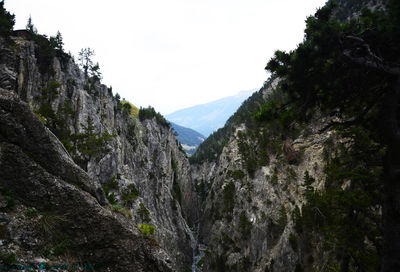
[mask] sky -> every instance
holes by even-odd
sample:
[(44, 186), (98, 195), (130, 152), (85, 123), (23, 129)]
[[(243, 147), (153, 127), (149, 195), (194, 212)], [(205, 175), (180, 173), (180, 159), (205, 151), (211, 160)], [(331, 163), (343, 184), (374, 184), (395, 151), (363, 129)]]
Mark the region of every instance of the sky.
[(63, 38), (65, 50), (71, 52), (76, 59), (81, 48), (89, 47), (95, 51), (94, 61), (99, 62), (104, 84), (113, 87), (113, 91), (137, 106), (152, 106), (164, 115), (180, 109), (230, 96), (242, 91), (261, 87), (269, 76), (263, 68), (276, 50), (292, 50), (302, 41), (306, 17), (315, 13), (316, 9), (324, 4), (327, 0), (116, 0), (112, 1), (96, 0), (5, 0), (5, 8), (16, 16), (16, 24), (14, 29), (24, 29), (30, 16), (39, 33), (54, 37), (59, 30)]

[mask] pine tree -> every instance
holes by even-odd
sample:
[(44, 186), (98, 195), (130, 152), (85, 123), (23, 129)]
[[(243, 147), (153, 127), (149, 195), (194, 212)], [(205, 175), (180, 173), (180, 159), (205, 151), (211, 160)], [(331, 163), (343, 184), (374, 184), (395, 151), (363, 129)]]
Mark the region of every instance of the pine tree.
[(1, 1), (0, 4), (0, 36), (5, 37), (9, 37), (12, 33), (13, 27), (15, 23), (15, 15), (10, 14), (9, 12), (5, 10), (4, 5), (4, 1)]

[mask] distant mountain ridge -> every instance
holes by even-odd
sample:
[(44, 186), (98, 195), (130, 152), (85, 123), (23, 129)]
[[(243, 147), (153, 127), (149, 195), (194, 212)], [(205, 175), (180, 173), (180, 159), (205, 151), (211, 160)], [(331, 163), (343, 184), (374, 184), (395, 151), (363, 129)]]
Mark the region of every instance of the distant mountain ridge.
[(188, 155), (193, 155), (195, 151), (196, 151), (198, 147), (205, 139), (203, 135), (192, 129), (181, 126), (178, 125), (172, 122), (171, 121), (171, 125), (173, 129), (177, 134), (177, 138), (179, 142), (182, 146), (185, 151)]
[(235, 95), (227, 97), (207, 103), (179, 110), (165, 116), (169, 121), (184, 127), (190, 128), (198, 132), (207, 137), (213, 132), (222, 127), (228, 119), (252, 93), (258, 89), (253, 89), (248, 91), (242, 91)]

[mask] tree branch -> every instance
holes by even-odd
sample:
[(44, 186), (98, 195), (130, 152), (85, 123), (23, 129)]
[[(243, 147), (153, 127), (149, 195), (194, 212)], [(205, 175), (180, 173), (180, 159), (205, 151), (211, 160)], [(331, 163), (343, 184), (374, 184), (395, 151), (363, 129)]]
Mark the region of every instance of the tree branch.
[(330, 123), (321, 129), (320, 128), (319, 133), (321, 133), (334, 126), (340, 125), (345, 126), (349, 126), (362, 122), (364, 118), (368, 113), (376, 104), (379, 100), (378, 98), (375, 102), (376, 103), (372, 103), (365, 108), (357, 117), (351, 120), (342, 122), (331, 121)]
[[(343, 51), (343, 55), (345, 56), (353, 62), (367, 67), (379, 70), (392, 75), (399, 76), (400, 74), (400, 65), (393, 63), (389, 63), (372, 52), (370, 45), (363, 40), (362, 38), (350, 35), (344, 37), (346, 39), (357, 43), (356, 48), (345, 48)], [(362, 56), (355, 56), (355, 50), (361, 48), (365, 49), (366, 55)]]

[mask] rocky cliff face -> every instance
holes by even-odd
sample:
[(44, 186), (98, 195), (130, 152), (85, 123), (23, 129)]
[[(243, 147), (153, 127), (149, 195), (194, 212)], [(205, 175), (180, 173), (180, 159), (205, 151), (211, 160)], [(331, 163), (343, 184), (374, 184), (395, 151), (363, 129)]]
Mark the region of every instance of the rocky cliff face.
[[(139, 258), (137, 263), (141, 263), (143, 271), (158, 270), (156, 261), (152, 264), (146, 262), (159, 257), (135, 257), (141, 248), (147, 242), (139, 234), (138, 225), (152, 225), (156, 228), (150, 242), (169, 253), (169, 262), (182, 268), (191, 264), (193, 238), (187, 222), (194, 222), (197, 218), (197, 198), (192, 187), (189, 164), (168, 125), (158, 122), (154, 116), (140, 119), (130, 113), (130, 109), (123, 106), (119, 99), (113, 96), (112, 91), (95, 78), (87, 78), (70, 57), (61, 52), (49, 57), (43, 54), (37, 42), (15, 37), (13, 46), (1, 41), (0, 85), (3, 100), (1, 140), (2, 168), (6, 175), (1, 175), (1, 188), (12, 192), (13, 197), (22, 202), (18, 209), (37, 209), (41, 215), (48, 207), (39, 201), (40, 196), (53, 195), (48, 204), (55, 207), (55, 212), (68, 215), (68, 223), (74, 216), (81, 217), (80, 212), (90, 217), (88, 223), (80, 226), (78, 221), (71, 225), (69, 237), (85, 257), (91, 251), (82, 245), (92, 240), (106, 255), (113, 243), (122, 250), (124, 243), (131, 243), (134, 248), (130, 253), (115, 252), (114, 266), (119, 271), (137, 271), (132, 269), (141, 266), (128, 265), (130, 259)], [(45, 176), (43, 184), (35, 186), (34, 175), (29, 179), (21, 175), (10, 175), (36, 167), (39, 177)], [(117, 218), (116, 223), (120, 227), (110, 227), (90, 221), (105, 221), (112, 225), (112, 218)], [(41, 132), (24, 135), (18, 134), (29, 129), (34, 124)], [(114, 233), (104, 245), (95, 236), (107, 236), (110, 231)], [(80, 232), (84, 225), (94, 236), (89, 239)], [(3, 247), (15, 238), (15, 234), (8, 232), (8, 239), (3, 240)], [(23, 109), (23, 114), (13, 109), (14, 103)], [(63, 192), (60, 186), (68, 186), (68, 193)], [(15, 164), (11, 164), (10, 156), (15, 156)], [(10, 230), (9, 223), (4, 225), (4, 229)], [(75, 235), (72, 231), (75, 225), (78, 229)], [(127, 219), (122, 218), (114, 212), (124, 215)], [(50, 185), (53, 175), (55, 185)], [(28, 251), (20, 242), (19, 247)], [(112, 253), (106, 260), (114, 258)], [(104, 255), (96, 254), (101, 260)], [(80, 199), (76, 200), (73, 191)], [(95, 262), (96, 256), (89, 259)], [(117, 266), (116, 259), (121, 261)], [(120, 246), (118, 241), (124, 241)], [(36, 114), (29, 113), (29, 109)]]
[[(200, 271), (312, 271), (326, 268), (339, 269), (331, 263), (339, 262), (332, 252), (332, 244), (338, 245), (335, 231), (342, 228), (343, 233), (347, 226), (343, 224), (338, 226), (328, 216), (342, 216), (341, 211), (331, 207), (328, 199), (333, 196), (324, 193), (331, 190), (342, 197), (348, 188), (356, 186), (352, 176), (338, 177), (339, 169), (335, 163), (345, 154), (350, 154), (354, 143), (350, 138), (339, 136), (337, 132), (325, 127), (333, 117), (326, 118), (315, 112), (314, 117), (305, 124), (295, 123), (286, 124), (284, 119), (275, 117), (268, 121), (259, 123), (253, 121), (239, 122), (234, 121), (220, 133), (225, 131), (226, 135), (221, 153), (209, 156), (214, 159), (192, 165), (193, 179), (203, 200), (200, 235), (200, 242), (205, 253), (204, 260), (199, 263)], [(279, 86), (276, 80), (267, 84), (256, 96), (259, 104), (265, 104), (279, 96)], [(319, 232), (319, 220), (329, 222), (327, 228), (332, 227), (329, 239)], [(252, 97), (243, 105), (252, 104), (255, 108), (253, 112), (257, 111), (256, 103)], [(371, 242), (368, 246), (373, 253), (376, 249)], [(346, 201), (346, 210), (353, 205)], [(353, 161), (348, 171), (356, 167)], [(354, 198), (355, 194), (350, 188), (349, 193)], [(331, 185), (341, 179), (343, 183)], [(344, 199), (334, 199), (336, 204)], [(207, 151), (213, 153), (215, 148)], [(314, 201), (320, 197), (321, 202)], [(241, 120), (235, 117), (231, 120)], [(374, 216), (379, 218), (379, 213)]]
[(89, 265), (101, 271), (173, 271), (174, 266), (166, 253), (151, 241), (143, 238), (133, 221), (112, 212), (109, 208), (100, 205), (105, 203), (101, 187), (81, 169), (76, 166), (57, 138), (53, 136), (35, 116), (26, 103), (22, 102), (14, 93), (1, 89), (0, 98), (0, 114), (1, 140), (0, 147), (1, 203), (1, 245), (2, 269), (12, 269), (4, 265), (15, 263), (21, 267), (62, 266), (72, 269), (73, 265), (82, 267)]
[[(251, 149), (256, 149), (256, 143), (245, 134), (249, 130), (244, 123), (235, 129), (216, 162), (193, 166), (193, 178), (199, 184), (205, 183), (205, 188), (209, 188), (207, 197), (204, 203), (204, 208), (201, 223), (201, 241), (207, 246), (204, 271), (265, 271), (269, 269), (276, 271), (293, 271), (300, 259), (297, 253), (290, 245), (289, 239), (294, 230), (293, 215), (296, 207), (301, 207), (305, 201), (304, 193), (306, 187), (303, 177), (306, 170), (313, 176), (318, 177), (319, 182), (312, 185), (316, 188), (323, 188), (322, 169), (324, 143), (331, 137), (330, 133), (318, 134), (318, 126), (315, 125), (313, 133), (307, 136), (302, 135), (290, 142), (293, 149), (302, 153), (301, 162), (294, 164), (288, 162), (285, 154), (271, 154), (263, 166), (250, 175), (246, 167), (246, 161), (240, 149), (240, 145), (246, 144)], [(272, 92), (273, 86), (269, 86), (261, 90), (264, 98)]]

